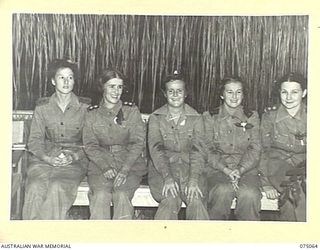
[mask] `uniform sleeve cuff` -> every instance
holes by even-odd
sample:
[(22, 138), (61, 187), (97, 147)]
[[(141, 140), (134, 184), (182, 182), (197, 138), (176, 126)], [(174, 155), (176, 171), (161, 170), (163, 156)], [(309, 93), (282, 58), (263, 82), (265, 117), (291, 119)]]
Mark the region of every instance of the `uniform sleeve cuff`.
[(131, 168), (129, 168), (131, 167), (127, 165), (123, 165), (120, 171), (124, 174), (128, 175), (129, 172)]
[(80, 158), (78, 153), (76, 152), (74, 152), (71, 154), (73, 161), (78, 161)]
[(189, 182), (193, 182), (198, 183), (198, 182), (200, 175), (201, 174), (195, 173), (191, 173), (189, 178)]
[(240, 175), (241, 175), (247, 172), (247, 170), (243, 165), (239, 165), (238, 168), (238, 169), (240, 173)]
[(165, 179), (173, 179), (173, 177), (170, 171), (166, 172), (168, 171), (163, 171), (161, 174), (164, 180)]

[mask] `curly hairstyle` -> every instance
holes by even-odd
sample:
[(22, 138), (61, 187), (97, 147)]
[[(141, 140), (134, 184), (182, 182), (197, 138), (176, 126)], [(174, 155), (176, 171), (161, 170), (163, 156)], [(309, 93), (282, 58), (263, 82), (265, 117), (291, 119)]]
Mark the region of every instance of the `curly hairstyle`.
[(179, 80), (180, 81), (184, 82), (185, 92), (188, 93), (188, 90), (184, 75), (182, 73), (178, 73), (176, 70), (173, 74), (167, 75), (164, 80), (165, 81), (162, 81), (161, 85), (161, 89), (164, 94), (166, 91), (166, 84), (170, 82), (177, 81)]

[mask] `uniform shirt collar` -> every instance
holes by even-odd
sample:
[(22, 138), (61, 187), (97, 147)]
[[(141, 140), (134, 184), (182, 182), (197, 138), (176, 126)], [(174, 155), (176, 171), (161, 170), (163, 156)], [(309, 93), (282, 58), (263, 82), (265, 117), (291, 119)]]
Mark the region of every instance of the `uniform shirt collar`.
[[(278, 109), (276, 118), (276, 122), (278, 122), (285, 119), (293, 117), (288, 113), (288, 112), (286, 108), (282, 105), (280, 105), (280, 107)], [(302, 102), (300, 108), (293, 118), (298, 119), (296, 120), (301, 120), (303, 118), (303, 114), (304, 114), (306, 109), (306, 105), (303, 103)]]
[(122, 102), (120, 99), (119, 101), (113, 108), (109, 109), (106, 106), (105, 108), (104, 101), (103, 99), (100, 103), (101, 110), (104, 112), (105, 112), (109, 113), (113, 115), (117, 115), (119, 111), (122, 107)]
[(224, 104), (223, 103), (220, 107), (220, 115), (221, 119), (226, 119), (230, 117), (235, 117), (242, 121), (244, 121), (248, 119), (244, 113), (243, 110), (243, 106), (241, 105), (237, 107), (234, 113), (234, 114), (231, 115), (227, 110)]
[[(80, 105), (78, 97), (72, 92), (71, 93), (71, 98), (69, 104), (68, 103), (67, 107), (78, 107)], [(58, 104), (57, 94), (55, 93), (50, 97), (49, 102), (52, 104)]]
[[(185, 118), (183, 117), (193, 115), (198, 115), (197, 111), (187, 104), (184, 104), (184, 108), (182, 112), (181, 118)], [(167, 119), (170, 119), (169, 114), (168, 108), (168, 104), (166, 104), (164, 105), (155, 111), (154, 110), (154, 114), (163, 115), (165, 115)]]

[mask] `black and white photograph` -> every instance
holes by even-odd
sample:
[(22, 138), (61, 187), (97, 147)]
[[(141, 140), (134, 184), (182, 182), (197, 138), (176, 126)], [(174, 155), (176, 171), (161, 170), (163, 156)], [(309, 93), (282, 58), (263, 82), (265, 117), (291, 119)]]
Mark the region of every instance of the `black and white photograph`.
[(11, 219), (34, 220), (64, 220), (68, 219), (113, 220), (125, 219), (174, 220), (251, 220), (306, 221), (307, 74), (308, 50), (308, 16), (199, 16), (93, 15), (17, 13), (12, 15), (13, 89), (13, 116), (14, 124), (13, 161)]
[(310, 147), (310, 108), (310, 48), (312, 15), (302, 12), (275, 14), (194, 13), (174, 14), (95, 12), (80, 13), (71, 11), (18, 11), (11, 12), (10, 43), (11, 97), (11, 163), (9, 177), (7, 222), (44, 227), (49, 223), (79, 227), (93, 227), (105, 224), (107, 228), (126, 223), (132, 228), (144, 225), (159, 226), (174, 239), (171, 223), (188, 227), (201, 224), (201, 232), (205, 232), (204, 228), (225, 227), (225, 231), (239, 230), (240, 225), (279, 226), (305, 227), (313, 223), (309, 193), (315, 193), (309, 179), (310, 163), (308, 156)]

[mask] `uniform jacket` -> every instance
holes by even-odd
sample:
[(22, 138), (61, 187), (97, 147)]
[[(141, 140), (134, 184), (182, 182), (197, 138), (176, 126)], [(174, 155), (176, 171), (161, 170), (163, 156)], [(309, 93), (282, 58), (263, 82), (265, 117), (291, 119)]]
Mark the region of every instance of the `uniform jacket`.
[(259, 162), (261, 151), (261, 143), (259, 133), (260, 120), (257, 112), (253, 111), (244, 112), (243, 108), (241, 105), (232, 116), (229, 114), (223, 105), (213, 110), (212, 116), (209, 112), (205, 112), (203, 115), (206, 133), (208, 162), (208, 167), (222, 171), (226, 166), (232, 169), (238, 169), (242, 166), (245, 170), (245, 173), (249, 174), (257, 174), (257, 163)]
[[(263, 154), (264, 158), (270, 158), (282, 160), (294, 166), (306, 160), (307, 128), (307, 110), (305, 104), (302, 104), (301, 108), (294, 117), (289, 114), (284, 106), (275, 107), (263, 114), (261, 122), (261, 135), (263, 147)], [(264, 176), (272, 176), (276, 170), (275, 166), (268, 166), (265, 161), (260, 164), (260, 170)]]
[(186, 165), (184, 177), (198, 181), (199, 176), (204, 166), (204, 153), (201, 145), (204, 135), (204, 130), (203, 121), (200, 114), (188, 105), (185, 104), (183, 112), (177, 124), (172, 120), (168, 112), (167, 104), (152, 113), (149, 118), (148, 142), (150, 155), (154, 165), (163, 178), (169, 177), (173, 177), (171, 168), (177, 163)]
[(123, 105), (121, 101), (112, 109), (107, 108), (101, 103), (100, 107), (92, 110), (87, 113), (83, 135), (85, 150), (90, 160), (89, 173), (94, 173), (96, 174), (103, 173), (112, 168), (116, 169), (118, 172), (121, 168), (123, 171), (138, 170), (145, 170), (146, 166), (145, 161), (141, 158), (142, 153), (145, 149), (145, 141), (146, 135), (145, 126), (143, 122), (138, 108), (133, 105)]
[(84, 123), (84, 119), (90, 99), (88, 98), (78, 97), (72, 93), (71, 100), (64, 112), (58, 107), (56, 93), (49, 97), (42, 98), (38, 100), (34, 113), (28, 143), (28, 150), (37, 158), (42, 160), (44, 155), (53, 156), (58, 156), (62, 150), (70, 150), (75, 158), (80, 160), (86, 157), (83, 150), (82, 137), (82, 131)]

